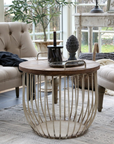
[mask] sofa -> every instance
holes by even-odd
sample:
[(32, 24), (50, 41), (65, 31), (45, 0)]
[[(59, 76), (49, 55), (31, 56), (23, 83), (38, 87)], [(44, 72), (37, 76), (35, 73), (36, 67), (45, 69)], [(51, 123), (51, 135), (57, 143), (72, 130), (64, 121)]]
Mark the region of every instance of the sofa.
[[(29, 60), (36, 58), (37, 54), (37, 52), (33, 44), (30, 36), (28, 30), (27, 24), (19, 22), (0, 22), (0, 51), (9, 52), (18, 55), (19, 58), (23, 58)], [(2, 91), (8, 89), (15, 88), (16, 90), (16, 96), (18, 99), (19, 95), (19, 86), (23, 85), (22, 84), (22, 74), (19, 70), (18, 67), (6, 66), (4, 66), (0, 65), (0, 91)]]

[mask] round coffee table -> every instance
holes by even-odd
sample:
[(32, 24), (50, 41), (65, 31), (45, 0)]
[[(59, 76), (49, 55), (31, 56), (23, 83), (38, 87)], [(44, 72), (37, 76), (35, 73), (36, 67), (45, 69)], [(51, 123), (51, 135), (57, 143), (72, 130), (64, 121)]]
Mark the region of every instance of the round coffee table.
[[(48, 60), (38, 60), (28, 61), (24, 62), (19, 65), (19, 69), (23, 72), (23, 106), (25, 115), (28, 122), (33, 129), (38, 135), (49, 138), (57, 138), (57, 139), (77, 137), (85, 133), (89, 127), (92, 123), (96, 114), (98, 97), (97, 82), (97, 70), (101, 67), (98, 63), (91, 61), (86, 61), (86, 69), (85, 65), (77, 67), (59, 68), (54, 68), (50, 67), (48, 62)], [(47, 85), (46, 81), (48, 76), (51, 76), (52, 80), (52, 93), (48, 94), (47, 89)], [(41, 76), (43, 76), (45, 81), (45, 89), (44, 96), (41, 92)], [(85, 91), (85, 83), (89, 87)], [(27, 79), (27, 88), (25, 85), (25, 79)], [(38, 84), (34, 87), (34, 83)], [(89, 89), (91, 84), (91, 90)], [(33, 89), (35, 89), (34, 91), (33, 93)]]

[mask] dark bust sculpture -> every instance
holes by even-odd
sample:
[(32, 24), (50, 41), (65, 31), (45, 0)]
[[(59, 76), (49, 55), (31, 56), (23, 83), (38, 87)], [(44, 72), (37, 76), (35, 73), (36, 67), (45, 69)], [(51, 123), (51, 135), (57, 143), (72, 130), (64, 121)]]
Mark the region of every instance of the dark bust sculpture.
[(75, 55), (77, 50), (78, 50), (79, 46), (78, 39), (73, 35), (72, 35), (67, 39), (66, 46), (67, 50), (68, 50), (70, 57), (69, 56), (68, 60), (76, 60), (76, 59)]

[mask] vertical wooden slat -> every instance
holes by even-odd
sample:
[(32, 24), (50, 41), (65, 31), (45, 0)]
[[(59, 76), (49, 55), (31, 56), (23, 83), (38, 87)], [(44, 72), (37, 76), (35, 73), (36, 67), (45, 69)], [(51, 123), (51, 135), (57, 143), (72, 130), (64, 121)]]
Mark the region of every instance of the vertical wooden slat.
[[(29, 91), (30, 85), (29, 86), (30, 80), (30, 78), (28, 72), (27, 75), (27, 96), (26, 94), (27, 98), (27, 106), (24, 106), (27, 108), (23, 110), (26, 110), (24, 112), (26, 113), (28, 122), (29, 122), (30, 126), (34, 129), (36, 128), (34, 127), (36, 124), (34, 117), (30, 110), (29, 103), (29, 97), (30, 95)], [(25, 81), (23, 79), (23, 85)], [(25, 85), (24, 88), (25, 89)], [(24, 90), (24, 91), (25, 91), (26, 90)], [(24, 95), (24, 92), (23, 93)], [(25, 100), (25, 99), (24, 98), (24, 100)]]
[(74, 101), (73, 96), (73, 76), (71, 77), (72, 87), (72, 95), (71, 106), (70, 117), (71, 119), (73, 108), (73, 99)]
[[(79, 80), (80, 76), (81, 75), (77, 75), (77, 94), (75, 102), (76, 104), (76, 109), (75, 110), (76, 112), (75, 116), (76, 114), (75, 118), (76, 116), (75, 120), (74, 129), (75, 130), (77, 122), (78, 122), (77, 118), (78, 118), (77, 114), (78, 116), (78, 111), (79, 97), (79, 82), (80, 78)], [(75, 133), (76, 138), (77, 137), (78, 129)]]
[(59, 128), (59, 138), (61, 138), (61, 76), (59, 76), (59, 114), (60, 120), (59, 118), (60, 123)]
[[(34, 95), (33, 94), (33, 89), (36, 89), (34, 88), (33, 87), (33, 75), (30, 75), (30, 85), (31, 95), (30, 99), (32, 108), (30, 109), (32, 109), (32, 113), (34, 117), (36, 125), (38, 125), (39, 121), (35, 113), (33, 105), (34, 104), (33, 99)], [(37, 132), (38, 134), (39, 132), (39, 130), (37, 126), (35, 129)], [(34, 82), (34, 84), (35, 84), (35, 83)], [(35, 88), (35, 85), (34, 86)], [(37, 122), (37, 123), (36, 124), (36, 122)]]
[(77, 76), (75, 74), (74, 78), (74, 82), (75, 90), (75, 109), (74, 118), (73, 122), (74, 120), (74, 125), (72, 133), (72, 137), (73, 136), (75, 131), (76, 125), (77, 121), (76, 123), (77, 115), (77, 105), (78, 107), (77, 103), (78, 101), (76, 100), (78, 100), (77, 96), (76, 92), (77, 93), (78, 84), (77, 83)]
[(89, 118), (89, 123), (87, 127), (88, 128), (89, 128), (93, 121), (95, 117), (97, 110), (98, 96), (98, 92), (97, 79), (97, 70), (94, 74), (93, 72), (94, 79), (95, 91), (95, 96), (94, 94), (95, 100), (95, 102), (92, 108), (91, 114), (92, 112), (90, 119)]
[(66, 137), (68, 137), (69, 128), (70, 120), (70, 106), (69, 93), (69, 76), (67, 76), (67, 85), (68, 97), (68, 124)]
[(93, 40), (93, 27), (88, 27), (88, 44), (89, 52), (92, 52)]
[(40, 106), (39, 102), (40, 104), (39, 100), (40, 98), (39, 93), (42, 91), (39, 91), (40, 84), (38, 83), (40, 83), (39, 80), (39, 74), (37, 77), (37, 83), (38, 81), (37, 87), (37, 91), (38, 89), (37, 94), (37, 101), (35, 97), (35, 102), (36, 108), (38, 112), (39, 123), (42, 123), (43, 121), (40, 115), (39, 108), (40, 110)]
[(44, 94), (45, 92), (44, 101), (44, 111), (45, 123), (48, 136), (49, 138), (50, 136), (48, 128), (47, 122), (46, 109), (46, 103), (47, 99), (46, 101), (47, 97), (47, 76), (45, 76), (45, 90)]
[(26, 118), (29, 123), (30, 123), (30, 119), (28, 117), (30, 116), (27, 115), (27, 111), (26, 107), (25, 98), (26, 94), (25, 93), (25, 73), (23, 73), (23, 107)]
[(66, 118), (66, 76), (64, 76), (64, 121)]
[(90, 89), (89, 91), (90, 87), (89, 80), (89, 75), (87, 75), (88, 85), (88, 92), (87, 101), (87, 105), (85, 113), (85, 114), (84, 118), (86, 115), (87, 114), (86, 120), (84, 124), (85, 126), (84, 130), (85, 130), (88, 123), (89, 116), (90, 112), (90, 98), (89, 93)]
[(40, 96), (39, 94), (40, 99), (40, 103), (43, 116), (45, 117), (45, 115), (43, 107), (43, 103), (42, 100), (43, 102), (42, 98), (43, 99), (41, 95), (41, 76), (40, 74), (39, 81), (39, 85), (40, 89), (39, 87)]
[(56, 137), (55, 132), (55, 127), (54, 122), (55, 118), (54, 107), (54, 79), (52, 75), (52, 114), (53, 126), (53, 131), (54, 137)]
[(79, 26), (77, 28), (77, 33), (76, 34), (78, 35), (76, 35), (78, 39), (79, 43), (79, 47), (77, 55), (78, 58), (81, 51), (81, 28), (82, 30), (81, 21), (81, 15), (80, 13), (79, 20)]
[[(84, 86), (84, 73), (82, 76), (82, 101), (81, 112), (78, 120), (80, 124), (79, 125), (79, 129), (78, 127), (77, 134), (79, 132), (83, 123), (83, 119), (84, 107), (84, 91), (85, 93)], [(81, 120), (80, 121), (80, 119), (81, 119)]]
[(25, 94), (25, 75), (27, 74), (23, 73), (23, 107), (26, 118), (31, 127), (35, 126), (34, 125), (32, 121), (31, 123), (31, 118), (27, 109), (27, 107), (25, 101), (26, 101), (25, 96), (29, 97), (27, 96), (29, 95)]
[(98, 91), (97, 78), (97, 70), (94, 75), (95, 79), (94, 77), (95, 83), (95, 104), (97, 110), (98, 102)]
[(41, 124), (43, 123), (42, 117), (40, 115), (39, 107), (40, 109), (39, 101), (40, 97), (39, 99), (39, 91), (41, 94), (41, 90), (40, 92), (39, 89), (40, 84), (39, 86), (40, 80), (39, 82), (40, 78), (39, 80), (39, 74), (37, 77), (37, 83), (38, 81), (37, 87), (37, 91), (38, 89), (37, 94), (37, 96), (38, 100), (37, 98), (38, 104), (38, 106), (35, 99), (36, 106), (38, 113), (39, 123), (42, 133), (41, 135), (45, 137), (46, 137), (45, 133), (44, 132)]

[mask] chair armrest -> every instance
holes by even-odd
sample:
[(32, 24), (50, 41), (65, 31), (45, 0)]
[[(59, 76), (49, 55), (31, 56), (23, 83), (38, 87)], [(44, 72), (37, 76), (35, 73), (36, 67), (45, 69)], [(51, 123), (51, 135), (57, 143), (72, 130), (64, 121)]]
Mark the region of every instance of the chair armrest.
[(93, 61), (97, 60), (96, 59), (96, 53), (99, 53), (99, 48), (98, 43), (94, 43), (93, 56)]

